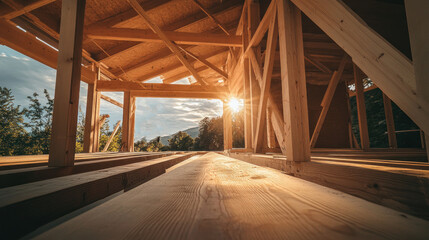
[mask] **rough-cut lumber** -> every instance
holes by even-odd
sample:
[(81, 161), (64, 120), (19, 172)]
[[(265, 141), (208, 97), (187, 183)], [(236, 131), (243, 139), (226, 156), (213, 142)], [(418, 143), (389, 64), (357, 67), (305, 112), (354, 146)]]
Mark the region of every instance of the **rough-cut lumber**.
[(324, 96), (321, 103), (322, 109), (317, 122), (311, 138), (310, 145), (311, 148), (314, 148), (317, 142), (317, 140), (321, 131), (326, 117), (330, 107), (330, 105), (336, 90), (339, 82), (340, 82), (345, 66), (347, 62), (348, 58), (347, 56), (344, 56), (339, 65), (338, 70), (334, 72), (327, 88)]
[(55, 90), (55, 95), (53, 111), (52, 128), (49, 156), (49, 166), (54, 167), (69, 166), (73, 166), (76, 143), (76, 132), (78, 113), (79, 96), (81, 72), (82, 48), (83, 30), (85, 7), (86, 0), (75, 0), (71, 1), (66, 1), (62, 2), (62, 16), (60, 36), (57, 71)]
[(181, 47), (179, 47), (181, 50), (196, 60), (200, 62), (211, 69), (219, 74), (226, 79), (228, 79), (228, 74), (223, 71), (216, 66), (205, 59), (198, 56), (197, 56), (191, 52), (186, 50)]
[(111, 168), (90, 172), (21, 185), (9, 188), (0, 189), (0, 213), (2, 217), (0, 220), (1, 225), (0, 230), (3, 238), (10, 239), (14, 239), (20, 237), (29, 232), (46, 223), (82, 207), (109, 196), (122, 190), (128, 190), (164, 173), (170, 167), (194, 155), (196, 153), (188, 153), (165, 157), (158, 155), (156, 159), (125, 165), (125, 162), (118, 166)]
[(301, 11), (288, 0), (278, 0), (277, 4), (279, 31), (279, 39), (281, 62), (281, 72), (283, 111), (286, 148), (286, 154), (289, 161), (310, 161), (310, 155), (309, 125), (308, 118), (307, 100), (304, 55), (302, 31), (301, 18)]
[(151, 29), (154, 33), (156, 33), (159, 37), (167, 46), (177, 57), (182, 64), (189, 70), (197, 81), (202, 85), (207, 85), (206, 81), (200, 77), (194, 68), (182, 54), (176, 44), (172, 42), (166, 34), (154, 23), (152, 21), (149, 16), (142, 7), (136, 0), (127, 0), (134, 9), (142, 18), (145, 22)]
[[(373, 30), (349, 8), (340, 0), (291, 0), (302, 11), (320, 28), (347, 53), (365, 74), (390, 98), (425, 132), (429, 132), (429, 101), (420, 98), (421, 93), (416, 92), (416, 80), (413, 65), (410, 60), (390, 44)], [(416, 2), (416, 6), (421, 7)]]
[(353, 63), (353, 67), (355, 82), (356, 99), (358, 118), (359, 124), (359, 128), (361, 144), (361, 148), (365, 150), (365, 149), (369, 149), (370, 145), (369, 135), (368, 131), (368, 127), (366, 109), (365, 103), (364, 92), (363, 79), (364, 77), (360, 69), (354, 64)]
[[(57, 68), (58, 60), (58, 52), (49, 46), (38, 40), (31, 34), (27, 32), (22, 31), (12, 24), (0, 18), (0, 29), (2, 29), (0, 32), (0, 43), (5, 45), (15, 50), (40, 62), (46, 65), (55, 69)], [(95, 75), (91, 70), (81, 66), (82, 81), (89, 83), (93, 83)]]
[(97, 91), (124, 91), (131, 90), (135, 92), (138, 91), (151, 91), (149, 90), (160, 91), (173, 92), (177, 91), (190, 92), (206, 92), (227, 93), (229, 88), (221, 86), (210, 86), (188, 85), (182, 85), (154, 83), (142, 83), (127, 81), (107, 81), (101, 80), (97, 82)]
[(119, 106), (117, 107), (123, 108), (123, 104), (107, 96), (101, 94), (100, 98), (101, 96), (101, 100), (102, 99), (108, 102), (113, 104), (114, 105)]
[[(0, 17), (1, 18), (8, 19), (6, 20), (12, 19), (31, 11), (41, 7), (50, 3), (54, 2), (56, 0), (36, 0), (20, 8), (9, 12), (4, 14)], [(1, 0), (4, 2), (12, 2), (15, 4), (16, 4), (14, 0)]]
[(266, 132), (266, 110), (268, 102), (268, 97), (270, 93), (271, 83), (272, 74), (273, 70), (278, 37), (278, 25), (277, 20), (275, 17), (275, 11), (274, 16), (271, 20), (268, 35), (264, 65), (264, 69), (262, 79), (261, 92), (258, 107), (258, 114), (256, 126), (256, 132), (254, 140), (254, 152), (261, 152), (263, 144), (263, 140), (267, 135), (263, 133)]
[(387, 238), (408, 239), (426, 239), (429, 226), (427, 221), (380, 206), (358, 198), (290, 176), (274, 170), (257, 166), (213, 153), (209, 153), (199, 158), (186, 161), (179, 167), (69, 220), (52, 227), (37, 237), (42, 240), (55, 238), (66, 239), (110, 238), (115, 239), (125, 238), (136, 239), (148, 238), (153, 239), (206, 239), (210, 237), (214, 239), (258, 239), (262, 238), (279, 239), (377, 239)]
[[(195, 45), (227, 46), (238, 47), (242, 46), (241, 36), (225, 36), (225, 34), (203, 33), (205, 34), (197, 33), (181, 32), (167, 31), (163, 31), (166, 37), (171, 41), (173, 41), (178, 44)], [(92, 39), (109, 40), (127, 41), (140, 42), (161, 42), (164, 40), (151, 30), (146, 30), (126, 28), (92, 28), (94, 29), (89, 29), (85, 32), (88, 37)]]

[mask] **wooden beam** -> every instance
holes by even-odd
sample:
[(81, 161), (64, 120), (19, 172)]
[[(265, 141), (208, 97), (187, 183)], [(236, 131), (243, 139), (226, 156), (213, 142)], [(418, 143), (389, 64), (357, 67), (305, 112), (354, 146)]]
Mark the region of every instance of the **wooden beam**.
[[(53, 2), (57, 0), (36, 0), (24, 6), (20, 6), (20, 7), (4, 14), (0, 17), (1, 18), (8, 20), (15, 18), (29, 12)], [(9, 5), (9, 6), (19, 4), (13, 0), (1, 0), (4, 2)]]
[(281, 62), (280, 61), (281, 69), (282, 93), (284, 124), (286, 148), (286, 156), (289, 161), (310, 161), (310, 152), (309, 129), (307, 102), (305, 70), (302, 30), (301, 17), (301, 11), (288, 0), (278, 0), (277, 4), (279, 31), (279, 39)]
[[(27, 32), (22, 31), (12, 24), (0, 18), (0, 29), (2, 29), (0, 32), (0, 43), (5, 45), (25, 55), (46, 65), (55, 69), (57, 68), (58, 60), (58, 52), (49, 46), (38, 40), (31, 34)], [(93, 83), (95, 77), (95, 73), (89, 69), (82, 66), (81, 68), (82, 80), (87, 83)]]
[(266, 49), (266, 53), (264, 65), (264, 70), (262, 80), (261, 93), (258, 106), (258, 115), (256, 129), (256, 134), (254, 140), (254, 152), (262, 152), (263, 138), (267, 135), (263, 133), (266, 131), (266, 111), (268, 99), (270, 92), (272, 73), (274, 65), (275, 53), (277, 47), (278, 33), (278, 25), (277, 20), (274, 12), (274, 16), (270, 24)]
[[(373, 30), (341, 0), (328, 0), (324, 1), (316, 0), (292, 0), (307, 16), (347, 53), (359, 67), (363, 71), (367, 74), (380, 89), (387, 95), (425, 132), (429, 132), (429, 101), (421, 98), (422, 93), (417, 91), (415, 74), (413, 65), (410, 60)], [(425, 8), (416, 3), (417, 8), (421, 8), (424, 17), (425, 13)], [(425, 21), (417, 20), (423, 25)], [(420, 53), (427, 58), (424, 52)], [(423, 95), (428, 95), (426, 90)], [(426, 44), (426, 40), (421, 43)]]
[(228, 74), (221, 70), (213, 64), (209, 62), (205, 59), (197, 56), (191, 52), (181, 47), (179, 47), (181, 50), (196, 60), (200, 62), (211, 69), (219, 74), (226, 79), (228, 79)]
[(232, 129), (232, 119), (231, 110), (229, 106), (228, 105), (228, 100), (224, 100), (223, 103), (223, 128), (224, 150), (227, 151), (231, 150), (233, 146), (232, 147), (233, 142)]
[(332, 70), (331, 70), (325, 65), (316, 59), (312, 58), (314, 57), (309, 56), (305, 56), (305, 60), (310, 63), (321, 71), (325, 73), (332, 73)]
[(348, 60), (348, 56), (344, 56), (339, 66), (337, 71), (334, 71), (334, 72), (327, 88), (324, 96), (321, 103), (322, 109), (320, 114), (316, 125), (311, 138), (310, 145), (311, 148), (314, 148), (317, 142), (317, 140), (321, 131), (326, 117), (330, 107), (331, 102), (336, 91), (338, 84), (339, 83), (343, 73), (346, 64)]
[[(429, 56), (429, 48), (428, 44), (429, 40), (429, 32), (428, 28), (429, 16), (427, 12), (429, 8), (429, 2), (424, 0), (405, 0), (405, 6), (410, 39), (413, 63), (416, 80), (416, 90), (418, 99), (423, 102), (429, 103)], [(429, 147), (427, 146), (429, 142), (429, 122), (424, 122), (425, 126), (419, 125), (425, 134), (426, 148), (429, 162)], [(395, 104), (397, 101), (394, 98)], [(422, 140), (422, 146), (424, 141)]]
[(136, 0), (127, 0), (130, 4), (143, 19), (147, 25), (151, 28), (154, 33), (158, 34), (158, 35), (170, 49), (173, 53), (175, 53), (180, 62), (189, 70), (197, 81), (202, 85), (207, 85), (207, 83), (201, 78), (193, 67), (182, 54), (176, 45), (172, 42), (169, 39), (164, 33), (157, 25), (153, 23), (149, 16), (141, 6)]
[(108, 102), (113, 104), (114, 105), (119, 106), (117, 107), (123, 108), (123, 104), (107, 96), (101, 94), (101, 99), (102, 99)]
[(106, 144), (101, 152), (106, 152), (110, 145), (118, 130), (120, 126), (121, 121), (118, 121), (118, 122), (115, 127), (111, 135), (110, 135), (108, 140)]
[[(251, 97), (250, 70), (250, 60), (247, 58), (245, 58), (242, 65), (243, 69), (243, 77), (244, 85), (243, 83), (244, 101), (243, 113), (244, 115), (244, 135), (245, 149), (249, 150), (253, 148), (252, 130), (251, 119), (252, 118), (251, 111)], [(241, 54), (244, 56), (244, 51), (247, 47), (250, 40), (248, 28), (249, 27), (248, 20), (248, 10), (246, 6), (244, 6), (242, 15), (241, 19), (243, 29), (242, 34), (243, 46)]]
[(131, 91), (129, 90), (137, 91), (158, 91), (173, 92), (177, 91), (198, 92), (207, 92), (224, 93), (228, 93), (229, 91), (227, 87), (219, 86), (209, 86), (191, 85), (187, 85), (152, 83), (142, 83), (126, 81), (110, 81), (100, 80), (97, 84), (97, 91)]
[[(194, 45), (223, 46), (241, 47), (242, 45), (241, 36), (225, 36), (224, 34), (206, 33), (203, 34), (199, 33), (182, 32), (168, 31), (162, 31), (168, 40), (177, 43), (175, 44)], [(161, 42), (165, 41), (156, 33), (150, 30), (135, 29), (129, 28), (93, 28), (85, 30), (85, 33), (89, 39), (110, 40), (122, 41), (143, 42)]]
[(361, 142), (361, 146), (363, 150), (369, 149), (370, 146), (368, 130), (367, 118), (366, 111), (364, 94), (363, 85), (363, 79), (364, 77), (361, 71), (356, 65), (357, 64), (353, 64), (353, 67), (355, 79), (356, 99), (359, 124), (360, 138)]
[(74, 160), (76, 141), (76, 134), (81, 72), (82, 48), (83, 30), (85, 7), (86, 0), (75, 0), (71, 1), (63, 1), (62, 3), (60, 40), (59, 44), (58, 63), (55, 90), (55, 96), (53, 114), (51, 142), (49, 156), (49, 166), (53, 167), (74, 166)]
[(227, 30), (220, 22), (217, 18), (210, 13), (208, 9), (207, 9), (197, 0), (193, 0), (194, 3), (210, 18), (226, 35), (230, 35), (230, 34)]
[(178, 98), (199, 99), (224, 99), (228, 96), (227, 94), (212, 92), (191, 92), (177, 91), (171, 92), (152, 90), (150, 91), (131, 91), (132, 95), (135, 97), (159, 98)]
[(134, 147), (133, 140), (134, 136), (132, 136), (132, 124), (134, 123), (133, 118), (133, 109), (134, 109), (133, 105), (135, 105), (135, 99), (130, 92), (131, 91), (124, 91), (124, 101), (122, 127), (122, 134), (121, 151), (124, 152), (131, 152)]
[(397, 142), (395, 130), (395, 126), (393, 114), (391, 101), (389, 97), (383, 93), (383, 101), (385, 113), (386, 123), (388, 139), (389, 144), (389, 148), (396, 149), (397, 147)]
[[(173, 76), (163, 79), (162, 78), (163, 84), (170, 84), (182, 79), (190, 76), (191, 74), (190, 75), (189, 71), (185, 71), (183, 72), (182, 72)], [(199, 74), (201, 72), (210, 69), (206, 66), (203, 66), (196, 68), (196, 70)]]

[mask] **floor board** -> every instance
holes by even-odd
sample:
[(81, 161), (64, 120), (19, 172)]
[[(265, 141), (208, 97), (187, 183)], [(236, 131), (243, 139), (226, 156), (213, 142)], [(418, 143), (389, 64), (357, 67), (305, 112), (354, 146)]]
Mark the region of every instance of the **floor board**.
[(84, 213), (37, 236), (36, 239), (97, 239), (101, 238), (116, 239), (385, 239), (427, 239), (429, 235), (429, 222), (352, 196), (344, 193), (284, 174), (279, 171), (254, 165), (214, 153), (208, 153), (173, 170)]

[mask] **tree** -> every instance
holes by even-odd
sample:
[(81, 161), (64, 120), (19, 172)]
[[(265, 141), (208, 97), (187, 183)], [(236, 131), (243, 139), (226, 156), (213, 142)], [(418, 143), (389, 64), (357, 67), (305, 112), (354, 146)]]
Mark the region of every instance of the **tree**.
[(146, 151), (147, 149), (147, 141), (146, 137), (142, 137), (141, 139), (134, 143), (134, 150), (139, 152)]
[(156, 152), (160, 151), (163, 146), (164, 146), (160, 141), (160, 136), (157, 137), (149, 141), (149, 143), (147, 143), (146, 151), (151, 152)]
[(194, 140), (190, 135), (185, 132), (180, 131), (178, 132), (172, 136), (172, 138), (168, 140), (169, 144), (170, 150), (177, 150), (186, 151), (191, 150), (194, 144)]
[(20, 106), (15, 106), (13, 102), (15, 100), (10, 89), (0, 87), (0, 155), (5, 156), (21, 154), (24, 154), (25, 140), (28, 135), (24, 128), (24, 111), (20, 109)]
[(195, 141), (194, 150), (223, 150), (223, 121), (222, 117), (215, 117), (210, 119), (206, 117), (200, 121), (199, 126), (199, 134)]
[(24, 109), (25, 116), (28, 118), (29, 122), (25, 123), (26, 127), (31, 129), (30, 139), (31, 138), (29, 149), (31, 154), (45, 154), (49, 153), (49, 149), (51, 132), (52, 121), (53, 105), (53, 100), (46, 89), (44, 89), (44, 94), (48, 104), (43, 107), (38, 98), (39, 94), (33, 92), (33, 96), (29, 96), (27, 97), (31, 102), (28, 108)]

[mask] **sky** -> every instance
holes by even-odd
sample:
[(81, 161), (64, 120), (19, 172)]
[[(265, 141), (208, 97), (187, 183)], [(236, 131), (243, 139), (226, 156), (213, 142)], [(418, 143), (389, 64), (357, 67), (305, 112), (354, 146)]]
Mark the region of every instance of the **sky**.
[[(194, 99), (150, 98), (137, 98), (136, 103), (136, 109), (135, 142), (144, 136), (149, 140), (159, 136), (169, 135), (189, 128), (198, 126), (199, 121), (205, 117), (213, 117), (222, 115), (222, 102), (218, 100)], [(44, 101), (43, 89), (47, 89), (52, 98), (54, 97), (56, 70), (51, 68), (5, 46), (0, 45), (0, 87), (5, 87), (11, 89), (12, 93), (15, 97), (15, 104), (25, 107), (29, 106), (29, 100), (26, 98), (36, 92), (41, 96), (38, 98)], [(101, 99), (100, 110), (100, 114), (110, 114), (109, 123), (111, 131), (118, 120), (122, 120), (122, 109)], [(81, 110), (80, 114), (85, 114), (86, 104), (87, 84), (81, 81), (79, 107)], [(103, 94), (123, 103), (123, 93), (119, 92), (105, 92)], [(154, 79), (147, 82), (161, 82), (161, 79)], [(176, 83), (184, 83), (188, 80), (181, 80)]]

